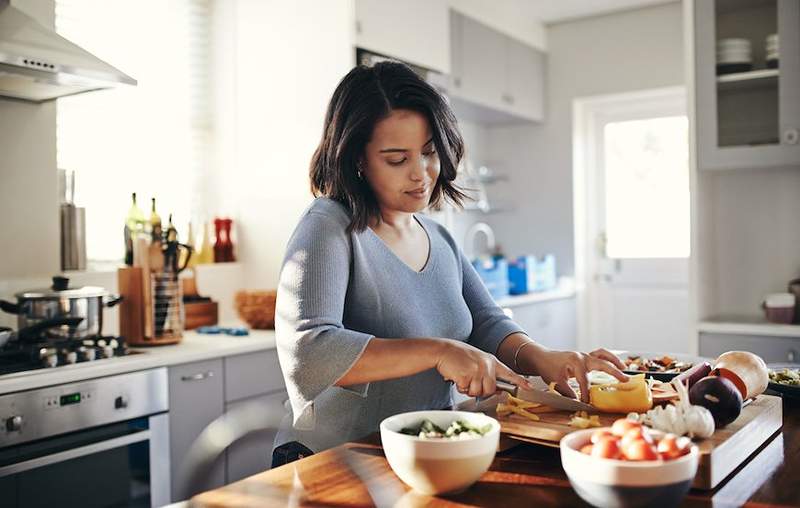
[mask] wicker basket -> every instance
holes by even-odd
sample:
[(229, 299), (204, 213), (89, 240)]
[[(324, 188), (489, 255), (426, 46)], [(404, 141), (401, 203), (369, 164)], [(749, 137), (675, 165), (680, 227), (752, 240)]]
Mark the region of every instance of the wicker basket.
[(277, 293), (275, 290), (263, 291), (246, 291), (242, 290), (235, 293), (235, 307), (239, 317), (249, 325), (252, 329), (274, 329), (275, 315), (275, 306)]

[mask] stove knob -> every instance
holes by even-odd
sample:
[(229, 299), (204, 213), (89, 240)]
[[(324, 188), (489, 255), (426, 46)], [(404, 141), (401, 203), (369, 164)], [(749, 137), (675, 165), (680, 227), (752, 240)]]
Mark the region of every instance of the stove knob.
[(6, 431), (9, 432), (20, 431), (22, 425), (23, 419), (21, 415), (16, 415), (9, 418), (5, 420)]
[(90, 361), (95, 360), (96, 356), (96, 352), (94, 348), (81, 348), (80, 353), (82, 360), (86, 361)]
[(109, 346), (104, 346), (102, 349), (104, 358), (110, 358), (114, 356), (114, 349)]
[(65, 360), (67, 364), (73, 364), (77, 362), (77, 353), (74, 351), (68, 351), (65, 356)]
[(52, 353), (48, 354), (43, 358), (44, 366), (50, 368), (58, 366), (58, 355), (55, 353)]

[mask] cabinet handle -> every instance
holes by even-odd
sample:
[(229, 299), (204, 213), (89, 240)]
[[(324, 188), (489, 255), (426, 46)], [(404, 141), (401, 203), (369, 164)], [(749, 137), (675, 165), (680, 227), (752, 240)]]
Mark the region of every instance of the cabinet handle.
[(784, 131), (783, 136), (783, 140), (785, 144), (792, 145), (796, 145), (800, 139), (800, 134), (797, 129), (791, 128), (793, 129), (788, 129)]
[(790, 349), (787, 354), (787, 361), (791, 363), (795, 362), (797, 358), (797, 354), (795, 350), (791, 349)]
[(181, 378), (182, 381), (197, 381), (213, 377), (214, 375), (213, 371), (209, 371), (204, 373), (199, 373), (191, 375), (183, 376)]

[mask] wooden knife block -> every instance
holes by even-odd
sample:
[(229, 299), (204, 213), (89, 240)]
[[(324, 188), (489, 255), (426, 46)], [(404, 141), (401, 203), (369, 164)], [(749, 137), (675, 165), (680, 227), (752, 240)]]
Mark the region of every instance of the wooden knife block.
[(145, 333), (145, 317), (147, 313), (152, 316), (154, 311), (152, 298), (146, 291), (141, 267), (126, 267), (118, 269), (118, 286), (119, 292), (123, 299), (120, 305), (119, 316), (119, 323), (120, 335), (124, 337), (127, 344), (131, 346), (150, 346), (176, 344), (182, 340), (182, 336), (178, 334), (150, 337)]

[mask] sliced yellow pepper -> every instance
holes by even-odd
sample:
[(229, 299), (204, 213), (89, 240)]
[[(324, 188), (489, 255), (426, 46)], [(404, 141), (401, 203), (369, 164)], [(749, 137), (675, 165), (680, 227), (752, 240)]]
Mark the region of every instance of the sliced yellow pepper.
[(626, 413), (633, 412), (642, 413), (652, 408), (653, 401), (651, 390), (643, 374), (632, 376), (629, 381), (624, 383), (612, 383), (590, 386), (590, 403), (599, 410), (610, 413)]

